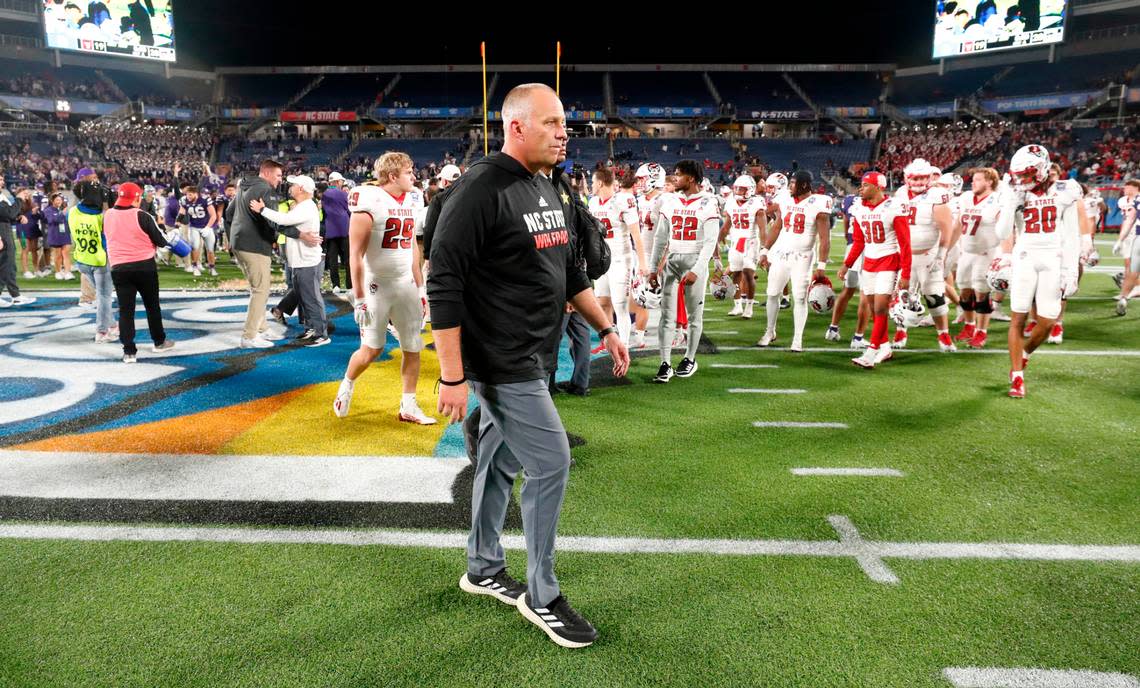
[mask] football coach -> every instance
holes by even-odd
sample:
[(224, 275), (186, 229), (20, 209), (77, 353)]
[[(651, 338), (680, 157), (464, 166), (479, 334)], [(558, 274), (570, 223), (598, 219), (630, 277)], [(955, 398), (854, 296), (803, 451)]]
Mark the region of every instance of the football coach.
[[(613, 361), (613, 374), (624, 377), (629, 365), (629, 354), (599, 306), (588, 279), (575, 257), (574, 234), (564, 215), (562, 202), (550, 180), (541, 172), (555, 166), (567, 139), (564, 109), (555, 91), (543, 84), (523, 84), (509, 91), (502, 106), (503, 150), (475, 163), (456, 183), (440, 215), (430, 253), (431, 267), (427, 289), (433, 321), (433, 334), (441, 369), (439, 411), (453, 422), (462, 421), (468, 405), (468, 384), (482, 407), (472, 501), (472, 524), (468, 542), (466, 574), (460, 579), (460, 589), (509, 603), (562, 647), (585, 647), (597, 639), (596, 629), (570, 606), (560, 590), (554, 571), (554, 543), (569, 472), (570, 452), (566, 434), (546, 384), (557, 363), (555, 355), (565, 305), (568, 301), (599, 334)], [(528, 560), (525, 586), (507, 574), (501, 534), (515, 478), (521, 469), (525, 475), (520, 502)]]

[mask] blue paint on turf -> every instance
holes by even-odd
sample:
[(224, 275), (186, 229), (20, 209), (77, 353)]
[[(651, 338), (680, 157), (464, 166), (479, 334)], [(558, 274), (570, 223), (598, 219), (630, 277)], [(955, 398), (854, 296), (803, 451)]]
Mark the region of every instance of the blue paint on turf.
[(58, 381), (39, 378), (23, 377), (0, 377), (0, 402), (14, 402), (46, 395), (62, 390), (64, 385)]

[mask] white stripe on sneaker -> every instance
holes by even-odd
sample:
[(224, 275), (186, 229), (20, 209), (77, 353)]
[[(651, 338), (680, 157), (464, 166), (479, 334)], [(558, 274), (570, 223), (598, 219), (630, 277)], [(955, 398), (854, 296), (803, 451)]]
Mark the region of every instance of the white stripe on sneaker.
[(555, 622), (550, 623), (547, 625), (551, 628), (559, 628), (564, 627), (564, 624), (560, 622), (555, 621)]

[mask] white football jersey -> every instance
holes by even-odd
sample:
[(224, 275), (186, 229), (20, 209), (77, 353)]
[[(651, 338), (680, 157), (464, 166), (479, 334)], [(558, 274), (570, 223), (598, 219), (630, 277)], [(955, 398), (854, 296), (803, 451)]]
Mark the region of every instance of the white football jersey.
[(1040, 193), (1032, 191), (1020, 192), (1015, 195), (1015, 205), (1022, 207), (1022, 211), (1015, 216), (1014, 220), (1018, 235), (1014, 249), (1062, 249), (1069, 233), (1078, 232), (1079, 226), (1076, 218), (1077, 204), (1082, 202), (1083, 194), (1078, 184), (1070, 180), (1059, 180)]
[(670, 234), (668, 249), (670, 253), (685, 254), (696, 254), (700, 252), (711, 231), (714, 243), (722, 226), (717, 197), (706, 192), (701, 192), (695, 195), (687, 197), (676, 194), (666, 194), (661, 197), (658, 221), (659, 227), (667, 227)]
[(1100, 221), (1101, 213), (1101, 206), (1102, 198), (1098, 196), (1086, 196), (1084, 200), (1086, 216), (1088, 217), (1091, 228), (1095, 229)]
[(895, 199), (905, 204), (905, 211), (908, 217), (912, 250), (916, 254), (926, 252), (938, 245), (941, 237), (933, 219), (933, 210), (935, 206), (949, 203), (950, 195), (948, 190), (940, 187), (931, 187), (921, 194), (912, 197), (907, 187), (903, 186), (896, 193)]
[(657, 216), (659, 215), (662, 198), (668, 194), (659, 191), (652, 199), (644, 195), (640, 195), (636, 197), (640, 222), (640, 227), (643, 232), (652, 232), (656, 226)]
[[(730, 224), (729, 237), (730, 249), (740, 253), (745, 252), (748, 241), (758, 239), (760, 231), (766, 222), (767, 203), (762, 195), (755, 195), (746, 201), (742, 201), (736, 197), (730, 198), (726, 205), (726, 211)], [(761, 222), (755, 221), (759, 213)]]
[(907, 205), (896, 198), (885, 198), (878, 205), (868, 206), (862, 199), (853, 203), (849, 211), (852, 222), (853, 230), (860, 232), (864, 242), (862, 257), (866, 259), (875, 259), (887, 257), (900, 252), (900, 247), (894, 224), (896, 217), (907, 217)]
[(797, 200), (789, 195), (776, 198), (783, 221), (783, 225), (778, 238), (772, 248), (773, 251), (779, 250), (797, 252), (807, 252), (812, 250), (816, 239), (816, 220), (818, 216), (831, 217), (831, 197), (820, 194), (810, 194), (801, 200)]
[(996, 228), (1001, 211), (1001, 194), (995, 191), (988, 194), (982, 199), (971, 192), (966, 193), (956, 199), (961, 209), (959, 225), (962, 234), (960, 242), (961, 250), (974, 254), (982, 254), (1000, 243), (996, 232)]
[(631, 238), (628, 226), (639, 226), (639, 213), (635, 196), (626, 192), (618, 192), (605, 201), (593, 196), (588, 205), (590, 212), (603, 226), (606, 242), (613, 256), (623, 259), (628, 259), (632, 252)]
[(364, 261), (366, 276), (384, 278), (410, 277), (413, 267), (413, 250), (417, 223), (423, 223), (423, 195), (418, 191), (410, 191), (396, 198), (379, 186), (363, 185), (352, 189), (348, 199), (349, 211), (366, 213), (372, 217), (372, 231)]

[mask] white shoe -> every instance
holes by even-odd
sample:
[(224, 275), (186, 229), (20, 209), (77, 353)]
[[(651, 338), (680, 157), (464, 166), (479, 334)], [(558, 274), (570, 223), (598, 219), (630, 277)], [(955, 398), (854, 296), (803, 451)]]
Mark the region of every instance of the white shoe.
[(934, 327), (934, 322), (932, 317), (928, 314), (921, 318), (918, 324), (919, 327)]
[(866, 350), (868, 347), (868, 341), (864, 338), (852, 338), (852, 339), (848, 347), (852, 350)]
[(995, 305), (995, 306), (991, 315), (991, 320), (1002, 322), (1010, 322), (1011, 320), (1009, 316), (1003, 312)]
[(839, 328), (829, 327), (825, 334), (825, 340), (835, 342), (840, 341), (841, 335)]
[(777, 340), (777, 334), (774, 332), (766, 332), (759, 340), (756, 345), (760, 347), (767, 347)]
[(212, 266), (209, 268), (209, 272), (211, 276), (215, 277), (219, 276), (217, 271), (215, 267)]
[(44, 269), (37, 272), (36, 275), (38, 277), (49, 277), (53, 272), (49, 269)]
[(339, 295), (342, 293), (342, 289), (338, 286), (334, 286), (331, 291), (333, 292), (331, 293), (335, 295)]
[(333, 404), (333, 411), (336, 416), (342, 418), (347, 416), (349, 411), (354, 390), (354, 385), (349, 383), (347, 380), (342, 380), (336, 397)]
[(137, 355), (124, 354), (122, 358), (123, 363), (128, 364), (133, 364), (137, 362)]
[(56, 272), (54, 275), (55, 279), (61, 281), (65, 279), (64, 273), (61, 270), (60, 272)]
[(753, 308), (754, 304), (751, 300), (745, 303), (741, 317), (744, 319), (751, 319), (753, 316)]
[(280, 341), (285, 338), (284, 334), (272, 329), (267, 328), (266, 330), (258, 334), (259, 338), (272, 342), (276, 341)]
[(866, 369), (870, 369), (874, 368), (878, 355), (878, 351), (867, 347), (861, 355), (855, 358), (851, 359), (852, 363), (858, 366)]
[(37, 300), (36, 297), (29, 297), (20, 295), (11, 299), (11, 305), (13, 306), (28, 305), (35, 302)]
[(201, 271), (198, 267), (194, 267), (192, 271), (193, 276), (198, 277), (202, 276), (201, 275)]
[(40, 276), (39, 273), (33, 273), (29, 271), (25, 271), (22, 276), (26, 279), (32, 279)]
[(804, 348), (802, 338), (793, 338), (790, 348), (792, 352), (802, 353)]
[(743, 314), (743, 304), (739, 301), (734, 304), (734, 308), (727, 313), (728, 316), (739, 316)]
[(1125, 316), (1127, 313), (1127, 299), (1123, 298), (1119, 298), (1116, 303), (1115, 311), (1118, 316)]
[(316, 338), (310, 340), (312, 341), (304, 346), (307, 348), (314, 348), (319, 347), (330, 344), (332, 340), (327, 336)]
[(5, 296), (0, 296), (0, 308), (9, 308), (13, 305), (11, 299)]
[(259, 349), (270, 348), (274, 346), (272, 342), (265, 339), (259, 336), (252, 339), (247, 339), (243, 337), (241, 340), (240, 347), (245, 349), (254, 348)]
[(193, 268), (190, 266), (188, 265), (184, 267), (184, 271), (188, 273), (192, 273), (193, 272)]
[(115, 341), (119, 338), (116, 332), (113, 336), (110, 331), (103, 333), (96, 333), (94, 340), (97, 343), (110, 343)]
[(631, 338), (630, 348), (635, 349), (640, 349), (645, 348), (646, 344), (644, 332), (635, 331), (632, 335)]
[(409, 408), (401, 407), (398, 417), (401, 422), (408, 422), (423, 425), (432, 425), (438, 423), (437, 419), (426, 415), (416, 404)]
[[(878, 348), (874, 361), (876, 365), (883, 363), (893, 358), (892, 348), (890, 344), (885, 342)], [(871, 352), (871, 349), (867, 350)]]

